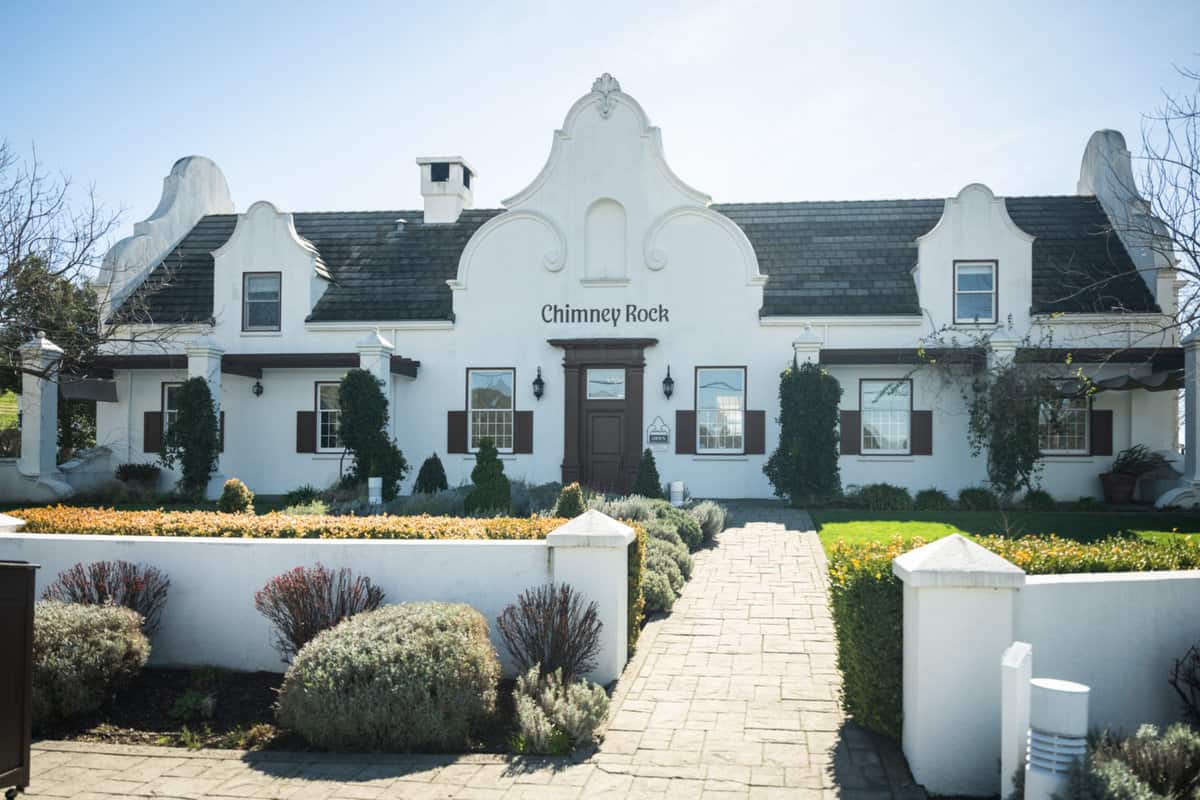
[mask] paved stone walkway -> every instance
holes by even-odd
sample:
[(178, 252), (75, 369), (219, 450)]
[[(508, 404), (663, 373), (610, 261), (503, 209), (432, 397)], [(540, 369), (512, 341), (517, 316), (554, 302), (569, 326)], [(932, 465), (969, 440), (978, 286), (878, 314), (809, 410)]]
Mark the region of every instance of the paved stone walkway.
[(533, 759), (498, 756), (388, 756), (222, 751), (185, 752), (173, 749), (52, 742), (35, 744), (32, 796), (93, 800), (116, 797), (314, 798), (318, 800), (373, 800), (377, 798), (764, 798), (783, 797), (922, 798), (895, 749), (845, 722), (838, 706), (833, 633), (824, 589), (824, 557), (806, 514), (786, 509), (735, 509), (737, 526), (720, 535), (719, 546), (697, 555), (695, 573), (670, 616), (650, 623), (614, 694), (609, 726), (599, 750), (581, 759)]

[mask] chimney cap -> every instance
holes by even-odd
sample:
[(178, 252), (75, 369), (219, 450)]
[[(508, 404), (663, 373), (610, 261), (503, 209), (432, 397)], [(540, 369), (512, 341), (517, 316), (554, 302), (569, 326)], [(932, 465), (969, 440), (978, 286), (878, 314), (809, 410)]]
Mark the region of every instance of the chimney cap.
[(461, 156), (431, 156), (416, 158), (415, 163), (422, 166), (440, 163), (455, 163), (460, 164), (467, 168), (473, 176), (479, 177), (478, 171), (466, 159)]

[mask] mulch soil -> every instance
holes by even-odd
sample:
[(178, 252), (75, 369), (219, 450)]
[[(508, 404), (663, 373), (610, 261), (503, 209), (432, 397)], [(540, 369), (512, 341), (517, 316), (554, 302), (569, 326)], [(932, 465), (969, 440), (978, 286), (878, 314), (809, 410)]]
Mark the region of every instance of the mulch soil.
[[(273, 706), (284, 675), (270, 672), (239, 672), (210, 669), (181, 669), (145, 668), (131, 685), (117, 691), (110, 702), (93, 714), (64, 722), (35, 732), (36, 738), (173, 747), (306, 751), (314, 750), (299, 736), (276, 727)], [(499, 685), (496, 714), (481, 724), (466, 752), (507, 753), (514, 728), (513, 681), (504, 681)], [(194, 702), (211, 696), (212, 702)]]

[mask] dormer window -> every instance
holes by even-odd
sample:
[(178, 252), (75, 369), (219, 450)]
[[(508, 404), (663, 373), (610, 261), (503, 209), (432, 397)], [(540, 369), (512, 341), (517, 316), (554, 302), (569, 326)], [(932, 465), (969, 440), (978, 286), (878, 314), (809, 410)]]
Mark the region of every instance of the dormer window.
[(253, 272), (243, 274), (243, 302), (242, 331), (281, 331), (281, 272)]
[(954, 323), (959, 324), (970, 324), (993, 323), (997, 322), (997, 300), (996, 281), (997, 263), (993, 261), (966, 261), (954, 263)]

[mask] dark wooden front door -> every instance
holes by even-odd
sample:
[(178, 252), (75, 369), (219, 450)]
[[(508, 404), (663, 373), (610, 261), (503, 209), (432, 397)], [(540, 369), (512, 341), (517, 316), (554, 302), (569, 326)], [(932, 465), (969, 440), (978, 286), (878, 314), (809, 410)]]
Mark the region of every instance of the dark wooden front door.
[(596, 410), (590, 409), (585, 412), (586, 424), (585, 452), (583, 462), (583, 481), (588, 487), (607, 492), (625, 492), (630, 488), (626, 484), (624, 467), (627, 455), (625, 451), (625, 409)]
[[(656, 344), (656, 339), (552, 339), (549, 344), (564, 349), (564, 453), (562, 467), (563, 484), (577, 482), (602, 491), (624, 493), (632, 487), (642, 447), (643, 414), (644, 348)], [(589, 373), (592, 380), (592, 390), (589, 394)]]

